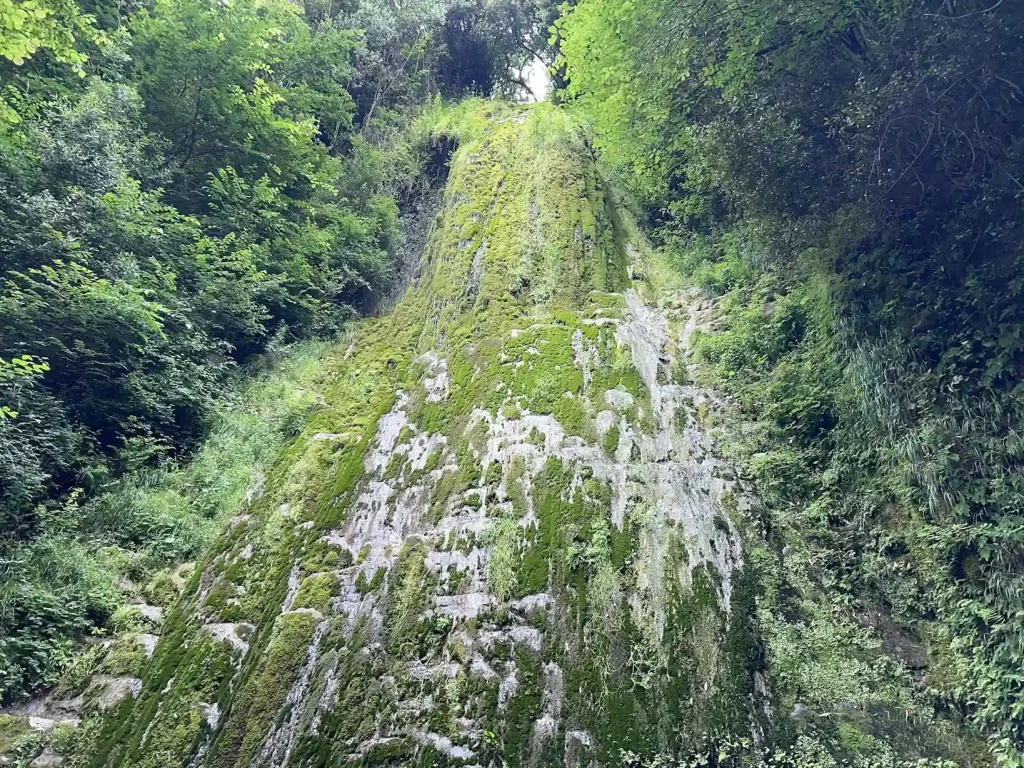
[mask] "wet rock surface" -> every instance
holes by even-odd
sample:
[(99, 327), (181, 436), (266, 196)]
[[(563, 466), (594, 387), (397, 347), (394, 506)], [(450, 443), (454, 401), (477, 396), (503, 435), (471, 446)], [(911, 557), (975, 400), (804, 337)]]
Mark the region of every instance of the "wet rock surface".
[(286, 766), (357, 765), (613, 765), (632, 752), (653, 761), (705, 754), (722, 733), (749, 734), (759, 717), (752, 611), (742, 532), (744, 511), (756, 503), (735, 470), (721, 459), (704, 419), (724, 404), (686, 375), (690, 341), (701, 320), (697, 297), (673, 294), (665, 312), (651, 304), (646, 245), (600, 181), (582, 132), (560, 113), (539, 111), (492, 115), (480, 134), (460, 147), (416, 276), (392, 314), (368, 323), (339, 357), (335, 388), (252, 502), (229, 522), (186, 597), (162, 621), (164, 635), (140, 684), (110, 684), (132, 701), (103, 723), (93, 765)]

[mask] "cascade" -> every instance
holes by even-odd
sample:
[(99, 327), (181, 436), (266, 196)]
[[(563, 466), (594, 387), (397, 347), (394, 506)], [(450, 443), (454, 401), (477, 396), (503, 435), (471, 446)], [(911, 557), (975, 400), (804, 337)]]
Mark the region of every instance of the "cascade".
[(479, 105), (443, 137), (459, 144), (423, 251), (404, 296), (389, 313), (366, 321), (333, 357), (328, 393), (252, 499), (230, 520), (163, 624), (161, 638), (137, 691), (106, 714), (93, 766), (255, 768), (343, 765), (614, 765), (706, 754), (732, 736), (756, 741), (771, 716), (753, 616), (753, 591), (744, 556), (745, 515), (757, 502), (716, 449), (708, 418), (725, 405), (716, 394), (693, 381), (688, 347), (703, 310), (695, 294), (654, 290), (657, 268), (640, 232), (600, 176), (582, 128), (550, 104), (516, 107)]

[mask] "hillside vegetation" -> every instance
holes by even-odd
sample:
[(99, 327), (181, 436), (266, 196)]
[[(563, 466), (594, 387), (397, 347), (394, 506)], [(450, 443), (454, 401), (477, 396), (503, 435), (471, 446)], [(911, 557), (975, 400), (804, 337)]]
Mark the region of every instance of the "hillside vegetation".
[[(238, 506), (161, 621), (128, 628), (105, 654), (97, 675), (67, 684), (46, 703), (46, 714), (75, 710), (85, 719), (73, 732), (62, 726), (22, 748), (24, 754), (59, 754), (76, 766), (556, 765), (829, 766), (842, 763), (940, 768), (986, 760), (981, 740), (959, 714), (935, 709), (900, 656), (817, 591), (812, 568), (781, 543), (767, 510), (727, 456), (730, 404), (705, 385), (691, 346), (716, 313), (699, 295), (677, 289), (594, 165), (585, 132), (573, 118), (548, 104), (523, 109), (468, 101), (432, 120), (434, 144), (455, 147), (442, 201), (413, 282), (392, 313), (364, 323), (323, 362), (322, 394), (301, 431), (269, 469), (262, 490)], [(128, 666), (122, 654), (149, 639), (153, 649)]]
[[(830, 602), (891, 643), (912, 642), (920, 688), (939, 708), (962, 712), (989, 733), (995, 753), (1008, 765), (1021, 764), (1024, 741), (1024, 583), (1021, 366), (1024, 359), (1021, 301), (1024, 91), (1024, 13), (1017, 4), (940, 0), (785, 2), (629, 2), (582, 0), (558, 25), (569, 101), (593, 123), (597, 144), (644, 206), (668, 261), (719, 300), (719, 321), (697, 344), (718, 385), (735, 396), (755, 428), (731, 434), (771, 513), (770, 526)], [(804, 616), (808, 633), (819, 631), (814, 614)]]
[[(1021, 266), (1024, 238), (1024, 10), (1008, 0), (683, 0), (546, 2), (542, 0), (343, 0), (155, 0), (127, 5), (91, 0), (0, 0), (0, 713), (0, 754), (24, 766), (247, 768), (278, 766), (476, 766), (856, 768), (1024, 766), (1024, 542)], [(526, 67), (549, 66), (552, 104), (516, 105), (536, 85)]]
[[(181, 469), (228, 411), (237, 414), (238, 392), (286, 345), (308, 338), (330, 339), (388, 293), (398, 271), (403, 215), (417, 206), (430, 179), (419, 170), (431, 153), (415, 151), (414, 117), (436, 97), (514, 89), (517, 68), (527, 54), (517, 48), (539, 32), (542, 9), (529, 4), (419, 3), (398, 12), (387, 3), (298, 4), (284, 0), (172, 0), (138, 3), (19, 0), (0, 4), (0, 703), (11, 703), (60, 678), (82, 636), (108, 633), (117, 610), (161, 570), (200, 555), (239, 490), (196, 457), (198, 468)], [(266, 446), (207, 446), (226, 466), (253, 467), (249, 455), (279, 444), (270, 422)], [(491, 32), (512, 20), (520, 31), (515, 39)], [(190, 477), (170, 490), (162, 478)]]

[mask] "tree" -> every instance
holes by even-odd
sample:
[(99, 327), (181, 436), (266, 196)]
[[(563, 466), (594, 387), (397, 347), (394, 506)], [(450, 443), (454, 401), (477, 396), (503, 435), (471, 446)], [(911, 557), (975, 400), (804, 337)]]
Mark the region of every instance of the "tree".
[[(0, 0), (0, 57), (20, 69), (31, 57), (42, 51), (49, 53), (56, 62), (68, 65), (80, 78), (85, 76), (84, 64), (88, 59), (81, 49), (83, 43), (97, 43), (103, 39), (91, 15), (82, 13), (75, 0)], [(19, 123), (22, 119), (17, 106), (23, 97), (14, 83), (8, 85), (0, 95), (0, 127), (5, 123)]]
[[(39, 376), (50, 369), (45, 361), (26, 354), (8, 361), (0, 357), (0, 387), (9, 384), (15, 380), (25, 377)], [(13, 419), (18, 417), (18, 412), (14, 410), (5, 404), (0, 404), (0, 419)]]
[(229, 166), (252, 183), (266, 175), (272, 183), (286, 187), (292, 196), (303, 197), (331, 180), (323, 177), (327, 152), (317, 141), (319, 116), (336, 127), (348, 122), (352, 103), (337, 80), (343, 78), (356, 43), (352, 34), (328, 27), (319, 28), (315, 37), (295, 4), (281, 1), (222, 3), (209, 0), (158, 0), (151, 10), (143, 10), (132, 22), (136, 74), (150, 129), (165, 139), (165, 162), (172, 175), (172, 199), (183, 209), (202, 212), (207, 201), (204, 191), (212, 173)]

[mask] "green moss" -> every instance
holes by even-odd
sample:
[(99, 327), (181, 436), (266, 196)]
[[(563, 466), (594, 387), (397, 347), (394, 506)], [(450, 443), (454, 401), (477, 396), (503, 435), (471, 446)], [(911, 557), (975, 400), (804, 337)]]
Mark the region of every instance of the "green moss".
[(507, 403), (502, 406), (501, 411), (502, 415), (507, 419), (514, 420), (521, 418), (523, 414), (521, 408), (515, 403)]
[(366, 595), (376, 592), (383, 583), (387, 573), (386, 568), (377, 568), (368, 580), (365, 576), (365, 571), (361, 571), (357, 576), (355, 585), (357, 592), (361, 595)]
[(168, 765), (172, 760), (180, 760), (180, 756), (192, 753), (201, 734), (205, 721), (197, 705), (178, 712), (172, 724), (168, 723), (149, 739), (145, 750), (134, 764), (140, 768), (157, 768)]
[(144, 647), (138, 642), (136, 633), (127, 633), (120, 636), (109, 649), (101, 665), (101, 672), (112, 675), (124, 675), (136, 677), (140, 675), (147, 658)]
[(409, 765), (415, 752), (415, 744), (404, 738), (393, 738), (373, 745), (361, 758), (360, 765), (369, 767), (374, 766)]
[(225, 581), (237, 583), (243, 581), (245, 577), (247, 568), (246, 562), (243, 558), (238, 558), (233, 561), (224, 572), (223, 575)]
[(429, 519), (431, 523), (436, 523), (443, 517), (448, 503), (451, 498), (460, 488), (461, 483), (458, 471), (445, 471), (434, 487), (429, 509)]
[(302, 582), (293, 602), (293, 609), (307, 608), (315, 609), (321, 613), (328, 613), (331, 599), (338, 594), (339, 588), (337, 580), (333, 574), (318, 574), (305, 578)]
[(330, 486), (329, 494), (325, 494), (320, 504), (315, 520), (318, 530), (332, 530), (342, 523), (348, 505), (354, 497), (356, 486), (362, 475), (365, 456), (375, 436), (380, 418), (391, 410), (395, 397), (393, 390), (389, 390), (379, 401), (371, 419), (365, 424), (360, 439), (353, 445), (347, 445), (342, 449), (343, 457), (339, 461), (337, 474)]
[(495, 522), (485, 534), (484, 541), (493, 546), (488, 564), (488, 581), (491, 592), (502, 599), (507, 599), (517, 593), (520, 582), (518, 549), (521, 531), (514, 516), (506, 516)]
[[(266, 495), (252, 504), (249, 524), (218, 541), (225, 567), (210, 609), (257, 624), (249, 654), (237, 674), (222, 674), (214, 691), (190, 674), (206, 635), (194, 625), (208, 618), (192, 613), (199, 582), (192, 583), (158, 656), (147, 671), (145, 692), (104, 735), (104, 763), (129, 767), (155, 737), (163, 740), (165, 765), (184, 765), (205, 736), (197, 702), (219, 701), (226, 717), (207, 760), (209, 768), (247, 768), (282, 707), (306, 654), (316, 619), (304, 613), (277, 616), (296, 562), (305, 576), (294, 604), (325, 612), (336, 587), (330, 571), (350, 565), (352, 557), (320, 539), (327, 531), (338, 533), (367, 482), (364, 459), (376, 438), (380, 418), (395, 406), (397, 390), (408, 392), (407, 416), (418, 430), (446, 436), (447, 448), (433, 452), (421, 473), (410, 474), (403, 454), (391, 458), (384, 475), (407, 486), (437, 472), (427, 515), (435, 523), (453, 506), (478, 507), (492, 498), (502, 482), (502, 465), (481, 466), (489, 428), (473, 409), (517, 419), (524, 410), (554, 416), (568, 433), (594, 440), (592, 418), (608, 388), (620, 387), (650, 412), (639, 376), (613, 331), (583, 318), (618, 316), (623, 308), (625, 226), (591, 162), (586, 135), (568, 117), (546, 105), (512, 114), (494, 103), (476, 106), (449, 180), (447, 207), (435, 223), (419, 276), (391, 316), (366, 321), (334, 358), (324, 402), (268, 475)], [(298, 731), (290, 763), (298, 768), (342, 764), (399, 719), (398, 711), (413, 698), (431, 696), (437, 707), (422, 722), (457, 740), (459, 717), (476, 716), (494, 735), (487, 744), (472, 744), (482, 764), (559, 764), (558, 738), (534, 755), (529, 737), (543, 702), (543, 665), (551, 659), (566, 670), (566, 710), (600, 741), (594, 757), (609, 766), (620, 760), (619, 746), (650, 755), (659, 730), (643, 723), (666, 722), (686, 709), (657, 695), (677, 690), (637, 688), (632, 653), (642, 635), (620, 604), (634, 568), (642, 527), (628, 516), (622, 532), (610, 524), (610, 486), (591, 477), (586, 466), (550, 460), (532, 483), (532, 499), (526, 496), (526, 462), (517, 456), (507, 468), (507, 494), (513, 508), (487, 504), (492, 524), (483, 536), (493, 548), (487, 574), (493, 593), (509, 598), (550, 590), (560, 610), (529, 617), (549, 637), (540, 656), (510, 642), (496, 643), (488, 661), (516, 660), (519, 689), (503, 715), (497, 712), (497, 682), (455, 676), (448, 682), (410, 679), (408, 661), (436, 667), (468, 655), (454, 639), (456, 632), (506, 626), (521, 619), (500, 606), (468, 623), (429, 614), (440, 586), (438, 574), (426, 563), (427, 545), (411, 537), (392, 568), (357, 577), (359, 592), (373, 594), (384, 617), (383, 635), (370, 638), (363, 624), (350, 635), (335, 626), (323, 640), (324, 660), (337, 673), (337, 703), (324, 715), (315, 734)], [(384, 740), (359, 759), (368, 764), (431, 764), (443, 758), (402, 738)], [(447, 359), (451, 382), (445, 402), (427, 403), (417, 356), (431, 350)], [(583, 374), (574, 361), (572, 338), (578, 330), (599, 353), (591, 387), (583, 393)], [(469, 588), (469, 572), (448, 570), (446, 585), (452, 593)], [(445, 545), (467, 553), (477, 542), (471, 537), (451, 536)], [(343, 441), (313, 440), (316, 432), (351, 435)], [(617, 426), (603, 440), (606, 451), (616, 450)], [(532, 505), (537, 526), (519, 526)], [(545, 435), (535, 428), (528, 441), (541, 446)], [(245, 590), (236, 597), (225, 585), (232, 580)], [(253, 556), (242, 564), (239, 554), (251, 544)], [(485, 122), (483, 113), (516, 117)], [(415, 431), (406, 427), (398, 440), (411, 441)], [(215, 653), (230, 658), (223, 644)]]
[(508, 762), (514, 765), (527, 765), (530, 761), (530, 737), (535, 720), (539, 717), (542, 710), (543, 688), (543, 676), (540, 661), (530, 653), (517, 648), (514, 658), (518, 685), (516, 693), (507, 704), (506, 710), (496, 731), (501, 739), (502, 752)]
[(346, 568), (353, 564), (353, 558), (351, 552), (346, 548), (341, 549), (330, 545), (326, 542), (318, 539), (307, 546), (306, 551), (301, 560), (301, 568), (308, 573), (314, 573), (327, 570), (336, 570)]
[(604, 291), (591, 291), (588, 295), (588, 301), (592, 314), (598, 314), (604, 316), (613, 316), (626, 308), (626, 303), (625, 296), (621, 293), (612, 293)]
[(397, 479), (401, 472), (402, 468), (406, 462), (406, 455), (397, 453), (391, 457), (386, 467), (383, 477), (384, 481), (391, 481)]
[(347, 652), (339, 657), (336, 671), (338, 683), (338, 701), (336, 706), (325, 714), (317, 734), (299, 734), (290, 764), (306, 767), (343, 764), (347, 764), (346, 755), (350, 754), (349, 745), (373, 738), (376, 728), (374, 715), (388, 711), (388, 703), (377, 681), (384, 672), (373, 654), (366, 655), (365, 634), (365, 622), (359, 622), (347, 644)]
[(96, 737), (96, 747), (89, 765), (97, 767), (108, 764), (124, 765), (133, 768), (157, 768), (168, 765), (185, 764), (197, 746), (205, 724), (198, 711), (199, 703), (217, 701), (227, 694), (233, 667), (229, 648), (203, 632), (189, 632), (181, 621), (181, 613), (172, 613), (165, 627), (165, 635), (144, 675), (143, 689), (138, 699), (127, 698), (104, 719)]
[(518, 520), (527, 514), (527, 500), (524, 482), (524, 477), (527, 467), (526, 460), (521, 456), (512, 456), (509, 467), (506, 488), (507, 497), (511, 500), (513, 516)]
[(179, 589), (172, 577), (170, 569), (163, 569), (155, 574), (146, 586), (145, 593), (148, 601), (152, 604), (163, 607), (168, 607), (179, 596)]
[(268, 645), (259, 663), (259, 670), (238, 693), (238, 700), (227, 721), (212, 766), (248, 766), (266, 737), (268, 728), (275, 718), (302, 666), (318, 620), (312, 614), (299, 612), (281, 614), (275, 622)]
[(573, 478), (573, 471), (557, 458), (550, 458), (534, 481), (534, 505), (538, 518), (538, 528), (527, 533), (527, 545), (518, 569), (518, 595), (522, 596), (544, 591), (550, 587), (559, 588), (568, 582), (576, 565), (574, 553), (587, 548), (594, 524), (598, 520), (604, 520), (609, 513), (610, 492), (606, 485), (588, 480), (589, 487), (599, 495), (598, 499), (579, 493), (571, 495), (569, 491)]
[(424, 468), (424, 472), (427, 473), (432, 472), (438, 468), (443, 455), (443, 449), (437, 448), (429, 455), (425, 461)]
[[(692, 570), (692, 584), (690, 590), (673, 581), (667, 603), (668, 617), (664, 639), (672, 675), (658, 678), (658, 690), (666, 703), (671, 720), (688, 723), (687, 733), (677, 735), (671, 746), (673, 752), (697, 754), (711, 748), (709, 740), (720, 734), (743, 732), (748, 715), (747, 694), (751, 679), (735, 679), (732, 655), (728, 642), (722, 645), (722, 638), (727, 636), (728, 625), (718, 603), (718, 593), (712, 572), (702, 565)], [(666, 570), (677, 569), (685, 563), (682, 554), (686, 545), (676, 540), (667, 557)], [(742, 649), (749, 656), (751, 649)]]
[(616, 424), (611, 427), (606, 434), (603, 441), (603, 446), (606, 452), (610, 455), (614, 455), (619, 444), (620, 432), (618, 425)]
[(591, 431), (587, 408), (583, 398), (570, 396), (566, 394), (557, 401), (552, 413), (568, 435), (589, 437)]
[(27, 718), (8, 715), (0, 715), (0, 756), (10, 755), (14, 752), (17, 746), (26, 735), (31, 732)]
[(426, 546), (420, 542), (406, 544), (400, 554), (394, 570), (385, 611), (385, 622), (389, 646), (397, 658), (416, 658), (414, 650), (419, 647), (424, 629), (420, 622), (420, 616), (428, 604), (429, 590), (436, 585), (436, 575), (426, 567)]
[(237, 590), (235, 585), (226, 579), (222, 578), (217, 580), (214, 586), (210, 591), (205, 602), (205, 606), (212, 611), (219, 611), (227, 605), (227, 601), (237, 595)]
[(501, 481), (502, 473), (502, 465), (498, 462), (492, 462), (488, 467), (485, 476), (484, 481), (486, 485), (494, 487), (498, 485)]
[(639, 528), (633, 516), (626, 516), (621, 528), (611, 527), (609, 538), (611, 563), (620, 571), (630, 564), (633, 554), (639, 545)]

